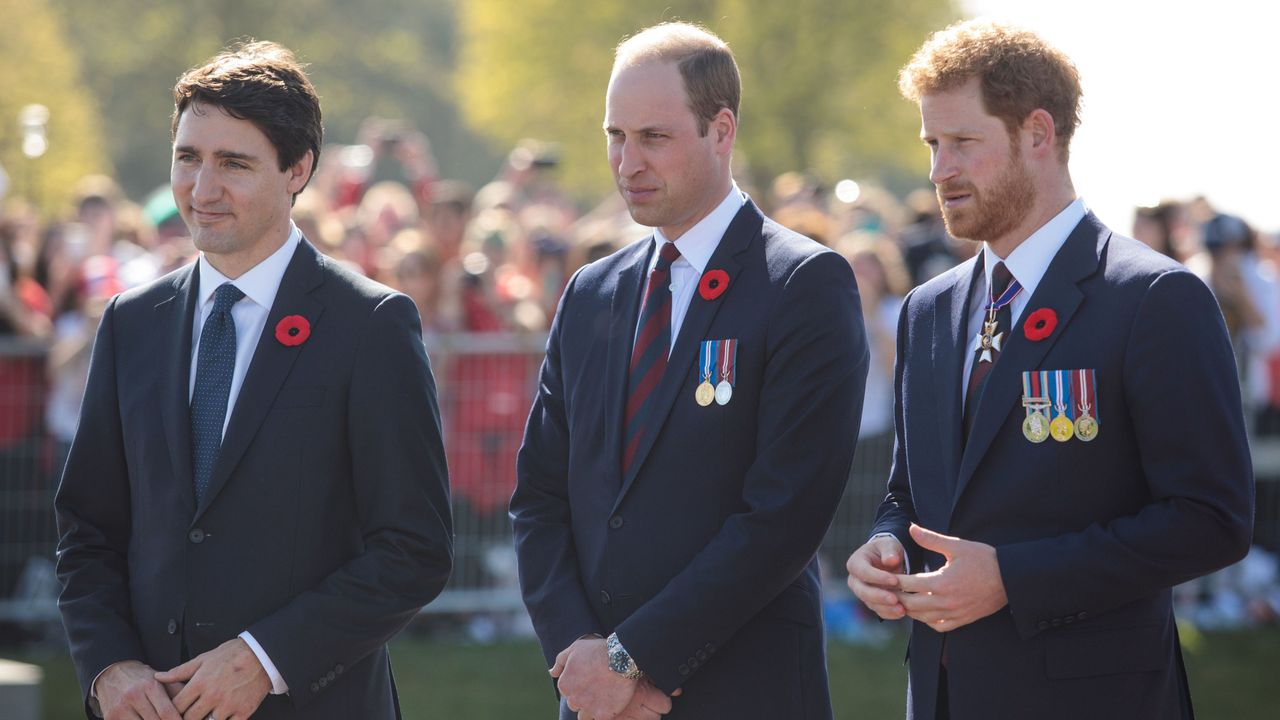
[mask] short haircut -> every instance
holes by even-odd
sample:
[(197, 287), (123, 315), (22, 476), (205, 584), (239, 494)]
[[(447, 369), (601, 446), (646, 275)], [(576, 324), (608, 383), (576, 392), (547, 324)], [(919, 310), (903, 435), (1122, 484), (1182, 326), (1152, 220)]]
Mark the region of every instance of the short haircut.
[(171, 132), (175, 138), (181, 114), (194, 103), (217, 106), (232, 117), (252, 122), (265, 135), (277, 151), (279, 170), (284, 171), (302, 159), (309, 149), (313, 154), (312, 175), (318, 165), (323, 134), (320, 104), (314, 88), (304, 72), (304, 67), (287, 48), (270, 41), (249, 41), (227, 48), (202, 65), (187, 71), (178, 80), (173, 91), (175, 104)]
[(899, 72), (899, 89), (905, 98), (917, 102), (926, 94), (954, 90), (974, 78), (979, 78), (986, 112), (1002, 120), (1011, 135), (1035, 109), (1044, 109), (1054, 120), (1060, 158), (1065, 161), (1069, 154), (1070, 141), (1079, 123), (1081, 88), (1078, 70), (1067, 56), (1030, 31), (985, 20), (972, 20), (954, 24), (932, 35)]
[(728, 109), (738, 119), (741, 94), (741, 80), (736, 60), (727, 44), (705, 28), (686, 22), (666, 22), (645, 29), (621, 42), (615, 51), (614, 73), (622, 68), (652, 61), (676, 63), (682, 78), (690, 109), (698, 120), (699, 135), (705, 136), (711, 121), (723, 109)]

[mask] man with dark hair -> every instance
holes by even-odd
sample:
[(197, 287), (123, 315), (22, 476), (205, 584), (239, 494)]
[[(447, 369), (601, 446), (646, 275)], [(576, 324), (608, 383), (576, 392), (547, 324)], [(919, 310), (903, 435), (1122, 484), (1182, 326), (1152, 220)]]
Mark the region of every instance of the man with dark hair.
[(908, 718), (973, 720), (993, 718), (1080, 719), (1191, 718), (1192, 709), (1172, 607), (1172, 586), (1237, 561), (1247, 552), (1252, 534), (1252, 470), (1230, 342), (1212, 294), (1188, 269), (1105, 227), (1076, 196), (1067, 165), (1069, 141), (1078, 121), (1080, 81), (1070, 60), (1029, 31), (973, 20), (934, 34), (901, 72), (902, 93), (920, 104), (923, 139), (932, 151), (931, 175), (948, 229), (955, 237), (982, 243), (979, 256), (915, 289), (905, 300), (898, 335), (895, 462), (870, 540), (848, 558), (849, 584), (857, 596), (883, 619), (911, 618)]
[(289, 220), (291, 203), (310, 179), (322, 138), (317, 95), (290, 51), (272, 43), (252, 43), (222, 53), (177, 81), (171, 180), (177, 206), (201, 255), (197, 262), (110, 301), (97, 334), (80, 424), (58, 494), (60, 606), (89, 713), (109, 718), (216, 720), (253, 718), (399, 718), (386, 642), (443, 589), (452, 566), (452, 532), (446, 470), (434, 387), (413, 302), (322, 257)]
[(816, 553), (844, 489), (857, 437), (868, 356), (851, 266), (838, 255), (766, 218), (734, 183), (730, 168), (740, 88), (736, 63), (724, 41), (693, 25), (670, 23), (647, 29), (619, 46), (607, 93), (605, 127), (608, 155), (618, 188), (636, 222), (655, 228), (654, 234), (582, 269), (568, 282), (547, 343), (547, 355), (517, 466), (517, 486), (511, 506), (522, 590), (544, 653), (562, 696), (561, 718), (761, 718), (827, 720), (831, 717)]

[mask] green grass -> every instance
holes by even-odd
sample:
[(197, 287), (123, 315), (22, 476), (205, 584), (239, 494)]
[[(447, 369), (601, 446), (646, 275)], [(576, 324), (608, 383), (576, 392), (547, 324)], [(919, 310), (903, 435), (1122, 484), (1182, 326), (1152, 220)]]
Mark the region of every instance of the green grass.
[[(554, 699), (537, 646), (530, 642), (514, 642), (483, 646), (434, 641), (408, 635), (393, 644), (393, 662), (407, 720), (454, 719), (466, 720), (554, 718)], [(1280, 703), (1280, 627), (1261, 630), (1184, 637), (1188, 670), (1199, 720), (1260, 720), (1273, 718)], [(905, 692), (904, 643), (896, 639), (880, 649), (833, 644), (829, 651), (831, 685), (837, 718), (872, 720), (902, 718)], [(72, 667), (66, 655), (27, 652), (15, 658), (43, 666), (45, 673), (44, 699), (46, 720), (79, 720), (83, 717)]]

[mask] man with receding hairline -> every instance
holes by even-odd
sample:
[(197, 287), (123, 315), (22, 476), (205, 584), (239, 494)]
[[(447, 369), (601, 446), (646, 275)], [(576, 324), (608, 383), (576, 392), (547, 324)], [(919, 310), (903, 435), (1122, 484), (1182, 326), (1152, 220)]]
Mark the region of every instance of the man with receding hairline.
[(539, 387), (518, 461), (518, 483), (511, 504), (522, 590), (548, 665), (562, 695), (561, 718), (748, 718), (831, 719), (816, 552), (844, 488), (857, 432), (868, 358), (854, 278), (843, 258), (767, 219), (737, 187), (730, 171), (741, 88), (734, 56), (719, 38), (690, 24), (670, 23), (648, 29), (619, 45), (607, 92), (604, 125), (608, 156), (619, 191), (636, 222), (655, 228), (653, 235), (579, 271), (567, 286), (550, 334)]
[(921, 107), (922, 135), (932, 154), (931, 176), (951, 235), (982, 244), (978, 257), (918, 287), (905, 300), (898, 335), (895, 462), (870, 540), (848, 558), (849, 586), (882, 619), (912, 618), (907, 718), (934, 720), (1191, 718), (1192, 709), (1171, 602), (1172, 586), (1237, 561), (1250, 547), (1252, 516), (1252, 472), (1232, 351), (1217, 304), (1205, 285), (1182, 266), (1103, 226), (1076, 195), (1068, 168), (1070, 140), (1078, 123), (1080, 81), (1071, 60), (1030, 32), (986, 21), (969, 21), (934, 34), (901, 71), (901, 90)]
[(174, 89), (172, 183), (175, 202), (201, 255), (197, 262), (114, 298), (104, 313), (95, 343), (80, 423), (58, 493), (60, 607), (89, 715), (115, 720), (334, 720), (399, 718), (386, 642), (443, 589), (453, 563), (450, 505), (434, 383), (422, 343), (419, 318), (410, 298), (343, 269), (317, 252), (289, 219), (294, 199), (310, 180), (323, 140), (317, 95), (292, 52), (272, 42), (251, 42), (226, 51), (182, 75)]

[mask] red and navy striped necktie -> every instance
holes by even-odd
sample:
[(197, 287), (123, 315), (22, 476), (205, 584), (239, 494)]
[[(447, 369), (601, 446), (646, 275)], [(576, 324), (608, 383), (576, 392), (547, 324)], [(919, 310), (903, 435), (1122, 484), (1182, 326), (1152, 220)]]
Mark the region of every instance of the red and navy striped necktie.
[(672, 299), (670, 287), (670, 267), (681, 254), (673, 242), (664, 241), (659, 251), (658, 260), (649, 277), (630, 363), (628, 394), (624, 429), (624, 448), (622, 467), (624, 475), (628, 473), (645, 429), (648, 416), (652, 414), (653, 394), (666, 367), (671, 345), (671, 317)]

